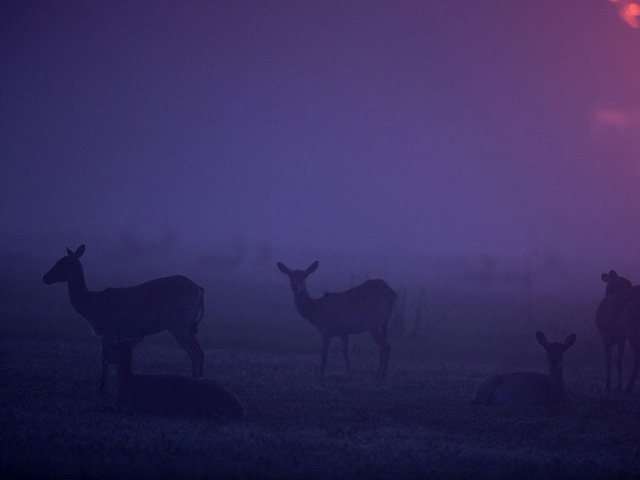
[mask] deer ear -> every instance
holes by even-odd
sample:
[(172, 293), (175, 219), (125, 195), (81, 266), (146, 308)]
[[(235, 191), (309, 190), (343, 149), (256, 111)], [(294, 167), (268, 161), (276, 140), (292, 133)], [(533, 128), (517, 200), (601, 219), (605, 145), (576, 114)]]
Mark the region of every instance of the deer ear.
[(85, 250), (85, 245), (83, 244), (78, 247), (78, 248), (73, 254), (76, 259), (80, 258), (83, 254)]
[(577, 337), (576, 338), (576, 334), (570, 334), (566, 339), (564, 343), (565, 347), (565, 349), (567, 349), (573, 345), (574, 345), (575, 342)]
[(277, 266), (279, 270), (283, 273), (287, 275), (290, 275), (290, 270), (287, 266), (280, 262), (277, 262)]
[(317, 269), (319, 265), (319, 261), (315, 261), (307, 268), (305, 272), (305, 276), (307, 276), (312, 273)]
[(546, 337), (545, 334), (539, 331), (536, 333), (536, 337), (539, 344), (545, 347), (548, 345), (548, 342)]
[(607, 273), (603, 273), (601, 276), (602, 281), (605, 283), (610, 283), (611, 279), (609, 275)]
[(71, 256), (71, 254), (72, 256), (74, 252), (67, 247), (66, 246), (67, 255)]

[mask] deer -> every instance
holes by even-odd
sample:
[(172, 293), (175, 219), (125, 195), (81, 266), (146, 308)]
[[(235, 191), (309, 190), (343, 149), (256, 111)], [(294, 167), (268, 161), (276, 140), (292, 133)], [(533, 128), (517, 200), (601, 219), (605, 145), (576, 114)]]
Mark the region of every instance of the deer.
[(295, 306), (299, 314), (309, 322), (320, 333), (322, 342), (320, 377), (324, 377), (330, 342), (335, 337), (340, 337), (342, 344), (342, 353), (346, 363), (347, 373), (351, 372), (349, 345), (349, 336), (368, 332), (380, 349), (379, 363), (376, 378), (381, 381), (385, 380), (391, 348), (386, 339), (388, 325), (393, 313), (398, 295), (385, 281), (379, 279), (368, 280), (343, 292), (327, 293), (319, 298), (311, 298), (307, 290), (306, 278), (318, 268), (319, 262), (315, 261), (305, 270), (292, 270), (279, 261), (276, 267), (289, 278)]
[(608, 274), (604, 272), (601, 276), (602, 281), (606, 284), (605, 295), (598, 306), (596, 313), (596, 324), (602, 338), (605, 351), (606, 381), (606, 390), (607, 394), (611, 394), (611, 371), (613, 347), (618, 346), (616, 364), (618, 376), (618, 386), (617, 391), (622, 391), (622, 366), (626, 343), (626, 337), (621, 319), (621, 315), (626, 302), (626, 296), (621, 297), (614, 301), (612, 299), (619, 293), (631, 289), (632, 283), (627, 279), (618, 275), (615, 270), (610, 270)]
[[(640, 367), (640, 291), (637, 286), (631, 289), (634, 294), (632, 299), (626, 303), (622, 316), (622, 323), (624, 333), (629, 342), (634, 358), (634, 363), (632, 373), (629, 382), (625, 391), (625, 395), (631, 395), (637, 374)], [(624, 291), (618, 295), (625, 295)]]
[[(622, 383), (621, 377), (622, 355), (624, 351), (624, 344), (628, 339), (634, 358), (634, 363), (632, 373), (624, 393), (628, 396), (632, 393), (635, 381), (640, 365), (640, 286), (634, 286), (625, 289), (605, 299), (597, 313), (598, 326), (608, 327), (605, 331), (619, 346), (619, 352), (618, 364), (619, 374), (618, 391), (621, 391)], [(609, 393), (609, 387), (607, 383), (607, 393)]]
[(102, 370), (100, 381), (99, 392), (104, 394), (110, 363), (110, 350), (116, 341), (126, 338), (138, 343), (146, 336), (167, 330), (191, 358), (193, 377), (201, 377), (203, 373), (204, 354), (196, 338), (199, 325), (204, 313), (204, 289), (185, 276), (178, 275), (154, 279), (136, 286), (120, 288), (108, 288), (101, 291), (90, 291), (86, 285), (83, 267), (80, 260), (85, 251), (84, 243), (73, 252), (67, 247), (67, 254), (55, 263), (43, 278), (44, 284), (67, 283), (70, 300), (75, 311), (87, 320), (93, 332), (102, 339)]
[(494, 375), (480, 383), (476, 389), (472, 400), (474, 404), (523, 406), (544, 406), (557, 405), (565, 403), (565, 393), (563, 373), (563, 361), (564, 353), (576, 342), (576, 334), (571, 334), (562, 342), (548, 342), (544, 333), (537, 331), (536, 336), (538, 343), (545, 348), (549, 372), (548, 375), (532, 372), (519, 372)]
[(110, 360), (117, 365), (117, 374), (118, 386), (115, 398), (115, 410), (124, 413), (138, 413), (165, 416), (226, 417), (240, 419), (245, 417), (245, 410), (233, 393), (215, 380), (207, 378), (193, 378), (176, 375), (137, 375), (132, 372), (132, 357), (136, 339), (122, 339), (115, 342), (109, 352)]

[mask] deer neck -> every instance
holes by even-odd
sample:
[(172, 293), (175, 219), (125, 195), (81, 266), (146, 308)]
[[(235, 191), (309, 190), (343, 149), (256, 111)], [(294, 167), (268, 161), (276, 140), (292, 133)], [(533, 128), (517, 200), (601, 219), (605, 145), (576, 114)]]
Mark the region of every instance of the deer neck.
[(559, 367), (555, 369), (549, 369), (549, 377), (550, 395), (551, 403), (556, 404), (563, 403), (565, 400), (565, 393), (563, 377), (563, 367)]
[(87, 288), (82, 265), (79, 264), (77, 268), (67, 282), (68, 283), (69, 295), (73, 308), (81, 315), (89, 320), (90, 313), (89, 300), (91, 293)]
[(294, 293), (294, 300), (296, 308), (300, 315), (307, 320), (313, 324), (313, 305), (314, 301), (305, 289), (302, 289)]

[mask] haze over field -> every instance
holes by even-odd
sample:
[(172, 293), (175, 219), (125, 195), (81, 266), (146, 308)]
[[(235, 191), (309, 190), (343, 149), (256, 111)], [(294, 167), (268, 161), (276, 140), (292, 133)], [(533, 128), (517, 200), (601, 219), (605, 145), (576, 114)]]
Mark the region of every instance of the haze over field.
[[(640, 478), (638, 388), (622, 396), (615, 386), (631, 385), (633, 357), (639, 350), (636, 295), (640, 274), (640, 0), (195, 0), (85, 1), (3, 0), (0, 4), (0, 386), (0, 470), (5, 478), (368, 478)], [(247, 412), (243, 421), (191, 417), (190, 413), (205, 413), (219, 398)], [(627, 336), (626, 356), (616, 357), (610, 393), (604, 351)], [(132, 352), (119, 348), (145, 336)]]
[(615, 253), (617, 259), (640, 260), (640, 227), (636, 210), (640, 165), (640, 31), (617, 14), (622, 2), (596, 1), (503, 1), (301, 2), (3, 2), (0, 14), (0, 204), (2, 236), (12, 249), (26, 248), (33, 239), (70, 243), (72, 247), (98, 237), (107, 243), (128, 236), (157, 242), (168, 230), (178, 242), (191, 245), (230, 245), (237, 239), (285, 248), (291, 245), (382, 254), (547, 255), (598, 257)]

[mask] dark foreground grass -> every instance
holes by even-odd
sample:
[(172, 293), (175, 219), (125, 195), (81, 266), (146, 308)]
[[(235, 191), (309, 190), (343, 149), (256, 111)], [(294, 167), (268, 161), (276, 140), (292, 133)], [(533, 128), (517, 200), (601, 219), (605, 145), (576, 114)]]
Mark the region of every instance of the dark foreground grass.
[[(373, 380), (376, 351), (354, 344), (354, 374), (347, 376), (338, 353), (332, 351), (328, 378), (317, 379), (318, 354), (269, 350), (207, 350), (206, 372), (231, 388), (245, 406), (248, 417), (242, 421), (206, 420), (123, 415), (112, 410), (112, 396), (98, 396), (99, 341), (64, 343), (5, 337), (1, 345), (0, 396), (0, 460), (4, 477), (104, 478), (541, 478), (632, 478), (640, 476), (640, 403), (637, 397), (602, 397), (601, 368), (573, 366), (566, 371), (572, 405), (549, 409), (509, 409), (471, 406), (469, 400), (477, 383), (496, 366), (416, 356), (411, 345), (396, 341), (388, 381), (381, 385)], [(150, 340), (136, 350), (137, 372), (188, 373), (189, 365), (179, 348)]]

